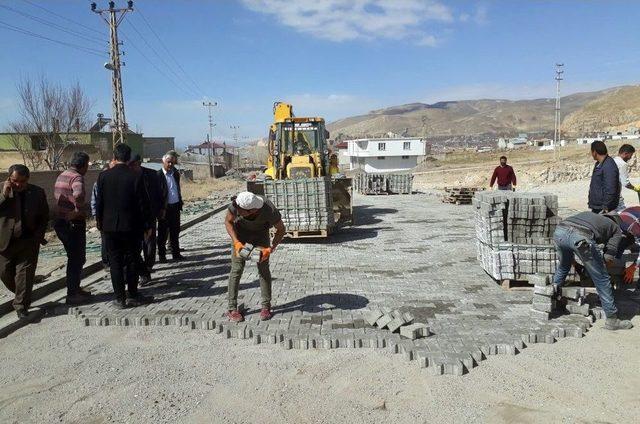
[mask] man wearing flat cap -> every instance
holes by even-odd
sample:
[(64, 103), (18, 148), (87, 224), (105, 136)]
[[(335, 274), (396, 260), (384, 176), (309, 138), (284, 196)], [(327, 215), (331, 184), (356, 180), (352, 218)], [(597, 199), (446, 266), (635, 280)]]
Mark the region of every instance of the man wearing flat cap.
[[(240, 322), (244, 320), (242, 312), (238, 310), (237, 301), (240, 280), (247, 260), (239, 255), (246, 243), (252, 245), (260, 252), (257, 265), (260, 278), (261, 298), (261, 305), (260, 320), (267, 320), (272, 317), (271, 308), (271, 293), (272, 281), (269, 266), (269, 257), (282, 240), (285, 234), (285, 227), (280, 213), (273, 203), (267, 199), (249, 192), (241, 192), (234, 198), (229, 206), (225, 221), (226, 229), (232, 241), (231, 268), (228, 284), (228, 317), (231, 321)], [(269, 232), (270, 228), (275, 228), (276, 232), (271, 242)]]

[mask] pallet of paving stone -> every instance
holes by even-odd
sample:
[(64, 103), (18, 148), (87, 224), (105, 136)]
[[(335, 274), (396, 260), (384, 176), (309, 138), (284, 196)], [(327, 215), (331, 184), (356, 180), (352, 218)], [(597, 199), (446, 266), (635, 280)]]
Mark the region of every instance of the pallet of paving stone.
[(465, 205), (472, 204), (473, 198), (476, 192), (483, 189), (475, 187), (445, 187), (445, 195), (442, 200), (444, 203), (448, 203), (460, 205)]
[(406, 194), (412, 194), (412, 187), (413, 175), (408, 173), (375, 173), (359, 172), (353, 179), (353, 186), (354, 190), (362, 194), (373, 195)]

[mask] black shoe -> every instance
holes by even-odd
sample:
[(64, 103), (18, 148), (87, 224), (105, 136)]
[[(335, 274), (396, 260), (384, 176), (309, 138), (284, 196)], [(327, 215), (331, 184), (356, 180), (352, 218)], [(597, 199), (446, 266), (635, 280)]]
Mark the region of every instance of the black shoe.
[(149, 304), (153, 302), (155, 297), (151, 296), (147, 296), (139, 293), (134, 296), (130, 296), (127, 300), (131, 299), (134, 300), (140, 304)]
[(151, 277), (148, 275), (143, 275), (139, 277), (139, 285), (143, 287), (151, 285), (152, 283)]
[(127, 304), (125, 301), (121, 300), (114, 300), (111, 304), (114, 308), (119, 310), (126, 309), (128, 305)]
[(74, 306), (81, 305), (86, 303), (91, 300), (91, 295), (84, 295), (79, 293), (75, 293), (77, 294), (67, 296), (66, 299), (65, 303), (70, 306)]
[(167, 263), (166, 255), (159, 255), (159, 263)]
[(85, 289), (79, 288), (77, 293), (78, 295), (83, 296), (89, 298), (90, 298), (93, 296), (92, 292), (91, 292), (87, 290), (83, 290)]
[(185, 257), (180, 254), (176, 254), (178, 255), (172, 255), (174, 261), (182, 261), (186, 259)]
[(17, 310), (16, 313), (18, 317), (20, 320), (28, 318), (29, 312), (28, 314), (28, 310)]

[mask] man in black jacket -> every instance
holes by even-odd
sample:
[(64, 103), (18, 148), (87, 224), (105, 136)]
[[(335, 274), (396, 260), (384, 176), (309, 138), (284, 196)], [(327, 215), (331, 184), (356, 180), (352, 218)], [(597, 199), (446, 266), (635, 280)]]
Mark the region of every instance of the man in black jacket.
[(591, 145), (591, 153), (593, 158), (596, 162), (594, 168), (591, 179), (588, 198), (588, 207), (595, 213), (606, 213), (617, 209), (619, 202), (621, 187), (619, 177), (619, 171), (614, 159), (609, 156), (606, 145), (603, 141), (596, 140)]
[(20, 163), (9, 167), (9, 176), (6, 181), (0, 184), (0, 278), (8, 289), (14, 293), (13, 306), (20, 320), (27, 317), (30, 305), (32, 288), (34, 283), (40, 245), (46, 243), (44, 237), (49, 218), (49, 210), (45, 193), (42, 188), (28, 183), (30, 174), (29, 169)]
[(140, 154), (135, 154), (128, 164), (134, 172), (142, 177), (143, 184), (148, 202), (148, 206), (151, 212), (150, 231), (150, 236), (141, 240), (144, 259), (142, 262), (139, 254), (137, 258), (139, 265), (140, 282), (143, 286), (149, 283), (151, 279), (151, 271), (155, 263), (156, 250), (157, 220), (164, 216), (166, 209), (165, 198), (163, 194), (160, 178), (157, 172), (151, 169), (141, 166), (142, 160)]
[[(96, 221), (98, 229), (104, 233), (106, 246), (110, 264), (110, 271), (115, 297), (114, 306), (119, 309), (151, 302), (152, 298), (139, 294), (137, 286), (138, 280), (135, 258), (138, 253), (139, 239), (150, 235), (150, 213), (142, 178), (129, 168), (128, 163), (131, 157), (131, 148), (125, 144), (118, 144), (114, 149), (114, 158), (115, 164), (112, 168), (101, 173), (98, 178), (97, 187), (96, 210)], [(125, 294), (125, 282), (129, 292)]]
[(166, 246), (167, 238), (170, 238), (172, 256), (175, 261), (183, 260), (184, 258), (180, 253), (179, 241), (180, 225), (180, 214), (183, 204), (180, 185), (180, 175), (175, 166), (177, 162), (177, 153), (174, 151), (169, 151), (163, 158), (163, 167), (158, 172), (164, 198), (164, 204), (166, 204), (166, 212), (164, 217), (159, 219), (158, 224), (158, 249), (159, 259), (161, 263), (166, 262)]

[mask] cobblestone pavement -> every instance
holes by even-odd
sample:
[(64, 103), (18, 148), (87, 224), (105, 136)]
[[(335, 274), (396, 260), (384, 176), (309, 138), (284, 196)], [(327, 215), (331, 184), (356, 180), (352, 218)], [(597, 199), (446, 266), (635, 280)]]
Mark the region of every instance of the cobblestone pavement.
[[(430, 195), (355, 197), (358, 227), (343, 229), (325, 241), (287, 241), (271, 258), (274, 318), (265, 322), (259, 321), (260, 296), (256, 264), (248, 264), (241, 282), (239, 302), (246, 308), (246, 321), (237, 325), (225, 319), (230, 245), (220, 214), (184, 232), (181, 242), (186, 249), (187, 262), (159, 265), (154, 275), (157, 284), (143, 291), (156, 297), (156, 303), (119, 312), (110, 306), (111, 283), (106, 278), (95, 288), (99, 302), (69, 310), (81, 323), (91, 326), (120, 325), (175, 325), (250, 340), (257, 344), (278, 344), (286, 348), (387, 348), (435, 374), (463, 374), (492, 354), (515, 354), (531, 343), (551, 343), (565, 336), (581, 337), (591, 325), (590, 319), (576, 315), (564, 315), (548, 321), (539, 321), (530, 315), (531, 291), (504, 291), (482, 271), (476, 260), (472, 207), (443, 204)], [(386, 307), (413, 313), (416, 322), (426, 323), (432, 332), (429, 337), (410, 340), (366, 324), (363, 316), (371, 307)]]
[[(45, 246), (41, 246), (36, 273), (36, 281), (34, 287), (37, 288), (43, 284), (66, 275), (66, 253), (62, 244), (55, 236), (52, 241)], [(184, 223), (203, 214), (208, 210), (221, 206), (221, 204), (217, 197), (215, 200), (204, 200), (189, 202), (185, 205), (185, 209), (181, 215), (181, 221)], [(87, 232), (86, 265), (99, 261), (101, 258), (101, 239), (100, 234), (95, 227), (91, 227)], [(0, 302), (7, 301), (13, 299), (13, 294), (0, 283)]]

